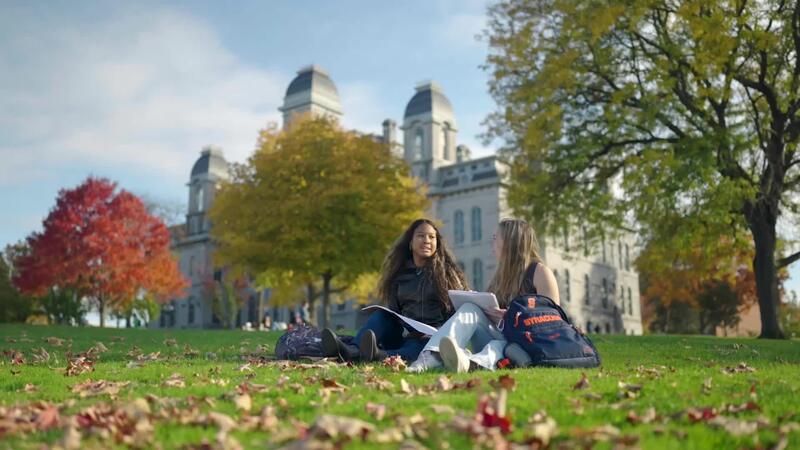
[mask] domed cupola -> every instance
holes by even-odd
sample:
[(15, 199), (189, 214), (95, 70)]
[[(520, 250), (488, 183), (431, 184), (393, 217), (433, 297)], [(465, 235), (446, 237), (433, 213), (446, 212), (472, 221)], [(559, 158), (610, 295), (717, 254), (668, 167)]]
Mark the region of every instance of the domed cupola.
[(311, 65), (300, 70), (288, 86), (284, 99), (283, 106), (278, 109), (283, 113), (284, 127), (289, 123), (294, 115), (306, 113), (329, 115), (338, 119), (342, 116), (341, 104), (337, 88), (326, 71), (315, 65)]

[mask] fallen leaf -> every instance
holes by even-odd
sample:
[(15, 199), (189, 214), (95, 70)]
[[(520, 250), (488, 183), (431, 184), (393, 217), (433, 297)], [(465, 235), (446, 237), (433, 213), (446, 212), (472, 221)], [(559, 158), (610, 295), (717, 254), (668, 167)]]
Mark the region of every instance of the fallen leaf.
[(437, 389), (441, 391), (448, 391), (453, 389), (453, 385), (451, 382), (449, 377), (442, 375), (437, 380)]
[(31, 393), (36, 392), (39, 390), (38, 389), (35, 385), (28, 383), (26, 383), (23, 389), (24, 392)]
[(655, 408), (651, 407), (644, 411), (644, 412), (641, 416), (637, 415), (634, 411), (629, 411), (627, 415), (627, 419), (629, 423), (634, 424), (647, 424), (652, 422), (656, 420), (657, 414)]
[(173, 373), (168, 379), (163, 382), (163, 385), (167, 387), (172, 387), (183, 388), (186, 386), (184, 378), (180, 373)]
[(50, 345), (57, 346), (63, 346), (65, 342), (65, 340), (60, 338), (54, 337), (47, 337), (42, 339)]
[(733, 367), (726, 367), (723, 369), (723, 373), (728, 374), (742, 373), (746, 373), (755, 372), (757, 369), (747, 366), (746, 362), (740, 362), (737, 366)]
[(379, 421), (383, 419), (386, 413), (386, 406), (382, 404), (378, 404), (370, 402), (365, 404), (365, 412), (370, 415)]
[(434, 405), (430, 405), (430, 406), (436, 414), (455, 414), (455, 410), (449, 405), (448, 405), (432, 404)]
[(83, 356), (79, 356), (74, 358), (68, 356), (68, 364), (65, 372), (65, 376), (73, 376), (82, 374), (88, 372), (94, 371), (94, 360), (88, 358)]
[(572, 389), (574, 390), (578, 390), (587, 389), (590, 385), (590, 384), (586, 375), (583, 371), (581, 374), (581, 379), (574, 385)]
[(177, 341), (173, 338), (168, 338), (163, 341), (163, 344), (168, 347), (177, 347)]
[(34, 363), (47, 363), (50, 359), (50, 354), (41, 346), (38, 351), (34, 350), (32, 354), (32, 359)]
[(250, 395), (246, 393), (242, 394), (234, 395), (234, 403), (237, 410), (241, 410), (247, 412), (251, 411), (252, 405), (252, 401)]
[(555, 420), (548, 416), (546, 412), (541, 411), (534, 414), (531, 419), (528, 426), (530, 437), (527, 441), (527, 444), (538, 443), (538, 448), (547, 448), (551, 440), (557, 433), (558, 428)]
[(689, 408), (686, 412), (688, 419), (693, 423), (710, 420), (717, 416), (717, 409), (709, 407), (705, 407), (703, 408)]
[(107, 394), (112, 397), (116, 396), (121, 388), (126, 387), (131, 383), (129, 382), (111, 382), (104, 380), (93, 381), (90, 379), (72, 386), (71, 392), (79, 394), (79, 398), (84, 398)]
[(505, 374), (502, 375), (495, 381), (490, 382), (491, 385), (497, 388), (504, 388), (510, 390), (514, 390), (516, 383), (515, 379), (509, 375)]
[(412, 392), (410, 385), (406, 381), (405, 379), (401, 379), (400, 382), (400, 391), (407, 394), (411, 394)]
[(324, 414), (318, 418), (308, 431), (310, 438), (337, 440), (342, 437), (353, 439), (358, 438), (364, 439), (369, 433), (375, 429), (373, 425), (358, 419), (353, 418), (336, 416), (328, 414)]
[(399, 355), (393, 355), (395, 356), (390, 356), (384, 359), (381, 364), (382, 366), (390, 368), (394, 372), (400, 372), (405, 371), (407, 367), (405, 362)]

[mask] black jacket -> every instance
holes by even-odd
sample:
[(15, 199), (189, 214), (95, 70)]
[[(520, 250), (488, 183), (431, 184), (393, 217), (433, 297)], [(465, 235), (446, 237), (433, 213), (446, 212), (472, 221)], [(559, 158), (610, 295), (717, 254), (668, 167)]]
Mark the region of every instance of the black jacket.
[(409, 267), (400, 271), (393, 281), (388, 304), (388, 308), (402, 315), (438, 328), (452, 315), (452, 311), (444, 310), (434, 283), (427, 270), (421, 268)]

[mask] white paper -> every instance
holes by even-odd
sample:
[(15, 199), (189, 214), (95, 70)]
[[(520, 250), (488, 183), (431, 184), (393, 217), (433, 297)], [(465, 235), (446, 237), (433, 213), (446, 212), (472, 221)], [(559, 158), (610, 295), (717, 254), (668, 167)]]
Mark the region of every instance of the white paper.
[(402, 320), (413, 328), (417, 331), (426, 335), (431, 336), (438, 331), (438, 329), (426, 324), (407, 317), (397, 313), (383, 306), (377, 305), (371, 305), (366, 307), (361, 310), (376, 309), (381, 309), (393, 314)]
[(494, 293), (456, 290), (448, 290), (449, 296), (455, 310), (458, 310), (459, 307), (466, 303), (472, 303), (480, 307), (482, 310), (496, 314), (497, 309), (499, 309), (499, 304)]

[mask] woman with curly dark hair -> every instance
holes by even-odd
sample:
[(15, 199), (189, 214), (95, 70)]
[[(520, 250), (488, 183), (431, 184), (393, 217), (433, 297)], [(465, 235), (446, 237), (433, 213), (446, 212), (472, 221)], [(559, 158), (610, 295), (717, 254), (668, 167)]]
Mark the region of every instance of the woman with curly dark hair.
[[(384, 260), (379, 285), (379, 296), (389, 309), (402, 315), (437, 328), (443, 324), (454, 312), (447, 291), (451, 289), (467, 289), (466, 278), (457, 264), (434, 223), (426, 219), (418, 219), (412, 223), (394, 245)], [(389, 356), (399, 355), (406, 361), (414, 361), (429, 338), (413, 329), (407, 329), (403, 322), (393, 314), (379, 309), (373, 313), (355, 337), (355, 345), (345, 343), (330, 329), (322, 330), (322, 346), (326, 356), (336, 356), (346, 361), (360, 360), (366, 362), (381, 360)]]

